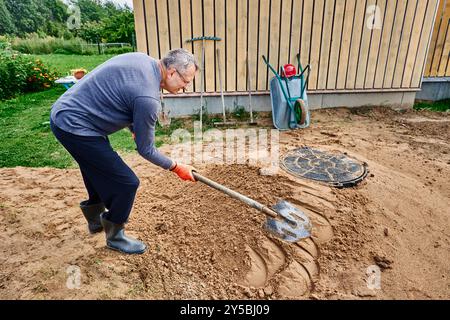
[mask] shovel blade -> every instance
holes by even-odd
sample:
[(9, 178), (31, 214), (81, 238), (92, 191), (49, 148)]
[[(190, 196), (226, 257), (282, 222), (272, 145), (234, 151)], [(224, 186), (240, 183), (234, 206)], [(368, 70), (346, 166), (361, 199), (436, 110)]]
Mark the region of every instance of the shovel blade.
[(169, 126), (171, 122), (170, 111), (166, 111), (165, 107), (163, 105), (162, 107), (158, 113), (157, 118), (159, 123), (162, 127), (167, 126)]
[(296, 242), (300, 240), (311, 236), (312, 225), (308, 217), (300, 210), (290, 203), (284, 200), (282, 200), (272, 207), (273, 210), (279, 214), (280, 218), (274, 218), (268, 217), (264, 226), (266, 230), (275, 236), (285, 241), (292, 242)]

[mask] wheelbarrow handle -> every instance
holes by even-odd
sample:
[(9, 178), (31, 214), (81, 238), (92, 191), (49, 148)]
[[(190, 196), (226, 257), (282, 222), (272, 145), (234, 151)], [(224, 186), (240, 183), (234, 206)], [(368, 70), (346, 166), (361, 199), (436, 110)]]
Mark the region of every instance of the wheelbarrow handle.
[(307, 69), (308, 71), (308, 73), (306, 77), (304, 85), (302, 82), (301, 87), (301, 97), (303, 97), (303, 94), (306, 89), (306, 88), (308, 85), (309, 77), (311, 72), (311, 68), (310, 64), (308, 64), (299, 76), (301, 78)]
[(298, 70), (302, 72), (303, 74), (303, 68), (300, 61), (300, 53), (297, 53), (296, 57), (297, 59), (298, 66)]
[(303, 70), (299, 76), (301, 77), (306, 71), (307, 69), (308, 71), (308, 76), (310, 71), (311, 71), (311, 67), (309, 63)]
[(252, 199), (243, 195), (224, 186), (201, 175), (194, 171), (192, 173), (195, 179), (217, 190), (222, 192), (235, 199), (239, 200), (256, 209), (273, 218), (279, 217), (275, 211)]
[[(311, 65), (309, 64), (304, 68), (303, 69), (300, 60), (300, 53), (299, 53), (296, 55), (298, 63), (298, 68), (300, 72), (298, 76), (301, 77), (302, 77), (306, 70), (308, 70), (308, 73), (307, 80), (309, 79), (309, 75), (311, 71)], [(306, 81), (306, 85), (307, 83), (308, 81)]]
[(263, 60), (266, 64), (268, 66), (278, 79), (281, 79), (279, 75), (276, 70), (272, 67), (267, 59), (263, 54), (262, 56)]

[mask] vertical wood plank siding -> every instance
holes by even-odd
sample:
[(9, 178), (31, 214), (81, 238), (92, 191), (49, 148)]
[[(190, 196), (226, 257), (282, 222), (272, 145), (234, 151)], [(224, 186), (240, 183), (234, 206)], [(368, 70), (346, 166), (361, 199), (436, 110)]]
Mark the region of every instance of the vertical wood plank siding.
[(450, 77), (450, 0), (441, 0), (439, 6), (429, 51), (427, 59), (427, 62), (424, 74), (425, 77)]
[[(331, 92), (338, 90), (399, 90), (420, 88), (423, 73), (427, 76), (450, 76), (450, 0), (134, 0), (135, 18), (138, 50), (159, 59), (170, 49), (182, 47), (193, 53), (202, 62), (202, 40), (192, 43), (185, 41), (193, 37), (208, 36), (221, 37), (220, 41), (205, 41), (205, 60), (202, 74), (206, 92), (220, 92), (218, 65), (221, 67), (223, 90), (229, 92), (268, 91), (268, 82), (272, 77), (261, 57), (265, 55), (276, 70), (286, 63), (296, 64), (296, 54), (300, 53), (302, 66), (312, 65), (308, 89), (312, 91)], [(185, 92), (201, 92), (201, 77), (197, 77), (193, 86)], [(251, 78), (251, 88), (248, 88), (247, 76)], [(247, 75), (247, 62), (250, 66)]]

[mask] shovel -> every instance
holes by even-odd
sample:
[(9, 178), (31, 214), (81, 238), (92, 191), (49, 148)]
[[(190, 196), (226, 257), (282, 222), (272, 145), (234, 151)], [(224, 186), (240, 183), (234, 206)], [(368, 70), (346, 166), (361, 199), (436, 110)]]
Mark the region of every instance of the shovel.
[(224, 193), (233, 198), (241, 201), (265, 214), (267, 218), (264, 228), (270, 233), (276, 237), (288, 242), (296, 242), (304, 238), (310, 237), (312, 226), (310, 221), (306, 215), (292, 204), (284, 200), (279, 201), (277, 204), (270, 208), (258, 202), (243, 195), (224, 186), (201, 175), (196, 172), (192, 172), (195, 179), (202, 182), (211, 187)]
[[(257, 125), (257, 122), (254, 121), (253, 115), (252, 102), (251, 89), (250, 70), (249, 64), (249, 60), (247, 57), (247, 64), (246, 62), (247, 68), (247, 83), (249, 98), (249, 105), (250, 119), (248, 123), (250, 125)], [(248, 57), (248, 54), (247, 55)]]
[(160, 100), (161, 102), (161, 108), (157, 116), (157, 118), (159, 123), (162, 127), (170, 125), (171, 121), (170, 115), (170, 111), (167, 111), (165, 105), (162, 93), (161, 94)]
[(226, 111), (224, 99), (223, 89), (222, 80), (222, 76), (220, 60), (220, 51), (218, 47), (216, 50), (218, 72), (220, 88), (222, 105), (223, 121), (224, 122), (214, 122), (214, 125), (220, 126), (223, 125), (235, 125), (236, 123), (231, 121), (227, 121), (226, 116)]

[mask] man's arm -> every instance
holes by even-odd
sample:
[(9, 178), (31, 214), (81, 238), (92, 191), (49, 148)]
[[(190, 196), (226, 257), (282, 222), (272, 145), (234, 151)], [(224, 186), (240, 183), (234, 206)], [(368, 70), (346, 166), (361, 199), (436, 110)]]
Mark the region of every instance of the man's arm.
[(133, 127), (133, 132), (139, 154), (149, 161), (163, 168), (171, 171), (178, 175), (181, 179), (185, 180), (196, 181), (191, 172), (196, 169), (191, 166), (177, 163), (159, 152), (154, 145), (155, 135), (155, 129), (159, 104), (157, 100), (149, 97), (137, 97), (134, 102)]
[(144, 158), (156, 165), (168, 170), (175, 166), (174, 162), (169, 158), (158, 151), (154, 144), (155, 138), (155, 129), (159, 104), (157, 100), (150, 97), (137, 97), (134, 101), (133, 124), (133, 129), (138, 152)]

